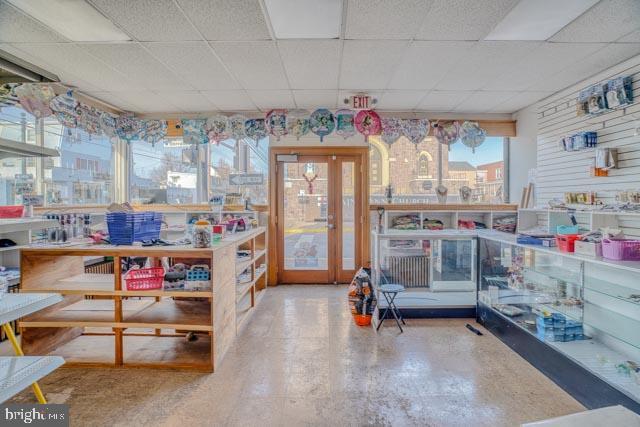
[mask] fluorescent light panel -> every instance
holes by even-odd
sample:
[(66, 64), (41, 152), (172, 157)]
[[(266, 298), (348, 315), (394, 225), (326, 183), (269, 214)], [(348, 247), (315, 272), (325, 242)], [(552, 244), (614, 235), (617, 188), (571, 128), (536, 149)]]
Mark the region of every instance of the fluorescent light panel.
[(131, 39), (108, 19), (84, 0), (7, 0), (13, 5), (24, 12), (72, 41), (79, 42), (92, 42), (127, 41)]
[(276, 39), (331, 39), (339, 37), (342, 18), (342, 0), (265, 0), (265, 4)]
[(595, 4), (600, 0), (521, 0), (492, 31), (484, 40), (547, 40)]

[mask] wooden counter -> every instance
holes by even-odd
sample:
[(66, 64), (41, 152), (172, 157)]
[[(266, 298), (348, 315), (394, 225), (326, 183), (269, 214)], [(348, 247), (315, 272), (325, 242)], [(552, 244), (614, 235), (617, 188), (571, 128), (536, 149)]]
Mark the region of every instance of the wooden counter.
[[(63, 295), (63, 301), (41, 312), (23, 318), (20, 322), (23, 347), (26, 354), (42, 355), (49, 354), (64, 356), (69, 366), (151, 367), (213, 371), (220, 362), (238, 332), (247, 321), (254, 308), (264, 294), (267, 285), (265, 269), (258, 266), (266, 263), (266, 231), (263, 226), (250, 231), (233, 235), (207, 249), (176, 246), (157, 247), (96, 245), (26, 248), (21, 251), (21, 292), (56, 292)], [(177, 263), (186, 259), (195, 264), (208, 264), (211, 269), (212, 290), (204, 291), (166, 290), (135, 291), (126, 289), (121, 270), (121, 257), (166, 257)], [(85, 256), (113, 257), (115, 274), (85, 274), (83, 259)], [(248, 250), (250, 254), (247, 259), (237, 260), (238, 249)], [(194, 332), (198, 338), (194, 343), (185, 339), (186, 332)], [(237, 278), (245, 271), (243, 282)]]

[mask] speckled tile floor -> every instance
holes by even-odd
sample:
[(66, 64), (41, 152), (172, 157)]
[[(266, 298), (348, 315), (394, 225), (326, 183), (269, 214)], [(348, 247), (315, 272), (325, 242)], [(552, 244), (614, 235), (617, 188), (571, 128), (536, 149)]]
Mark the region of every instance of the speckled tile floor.
[[(409, 319), (403, 335), (389, 322), (377, 334), (370, 328), (360, 328), (354, 325), (346, 306), (346, 286), (281, 286), (270, 289), (248, 325), (229, 352), (218, 371), (214, 375), (168, 371), (97, 369), (60, 369), (40, 382), (51, 403), (70, 404), (72, 425), (83, 426), (178, 426), (254, 426), (339, 425), (500, 426), (516, 426), (523, 422), (543, 419), (585, 410), (580, 404), (489, 333), (479, 337), (465, 329), (466, 319)], [(34, 401), (29, 389), (14, 398), (15, 402)]]

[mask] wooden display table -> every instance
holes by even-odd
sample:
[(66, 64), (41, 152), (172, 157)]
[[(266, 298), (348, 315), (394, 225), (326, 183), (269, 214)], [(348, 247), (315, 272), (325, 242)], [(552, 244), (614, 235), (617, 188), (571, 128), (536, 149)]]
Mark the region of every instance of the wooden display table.
[[(26, 354), (64, 356), (67, 366), (134, 367), (150, 367), (212, 371), (219, 364), (239, 329), (246, 321), (266, 289), (266, 277), (260, 265), (265, 263), (266, 234), (264, 226), (250, 231), (230, 236), (211, 248), (202, 249), (180, 246), (155, 246), (151, 247), (98, 245), (28, 248), (21, 251), (21, 292), (58, 292), (64, 297), (62, 301), (47, 309), (23, 318), (21, 322), (23, 347)], [(192, 264), (208, 264), (211, 269), (212, 291), (159, 290), (135, 291), (126, 289), (121, 264), (123, 257), (169, 258), (174, 262), (188, 261)], [(85, 274), (83, 260), (87, 256), (113, 257), (115, 274)], [(249, 251), (247, 259), (237, 260), (237, 250)], [(188, 332), (196, 333), (198, 340), (188, 341), (185, 337)], [(237, 277), (244, 272), (243, 283), (238, 285)]]

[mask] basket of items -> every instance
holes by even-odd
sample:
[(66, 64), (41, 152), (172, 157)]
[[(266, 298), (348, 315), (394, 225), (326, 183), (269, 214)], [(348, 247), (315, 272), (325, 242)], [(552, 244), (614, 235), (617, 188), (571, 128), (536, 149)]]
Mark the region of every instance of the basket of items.
[(208, 265), (198, 264), (200, 265), (194, 265), (189, 268), (186, 273), (186, 279), (184, 285), (184, 289), (188, 291), (207, 290), (212, 290), (211, 281), (211, 275), (210, 270)]
[(640, 260), (640, 240), (630, 239), (602, 239), (602, 256), (607, 259), (616, 260), (631, 260), (635, 261)]
[(575, 252), (575, 242), (579, 239), (580, 235), (576, 234), (559, 234), (555, 236), (558, 249), (563, 252)]
[(154, 212), (110, 212), (105, 215), (111, 243), (117, 245), (129, 245), (135, 242), (158, 239), (160, 235), (161, 224), (162, 220), (162, 214)]
[(574, 246), (574, 250), (576, 254), (584, 255), (594, 257), (598, 256), (602, 256), (602, 245), (603, 233), (600, 231), (596, 231), (581, 235), (579, 239), (575, 241)]
[(132, 269), (127, 272), (124, 277), (127, 290), (134, 291), (163, 289), (163, 283), (165, 272), (163, 267), (154, 267), (152, 268), (142, 268)]

